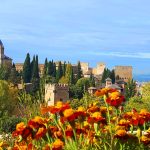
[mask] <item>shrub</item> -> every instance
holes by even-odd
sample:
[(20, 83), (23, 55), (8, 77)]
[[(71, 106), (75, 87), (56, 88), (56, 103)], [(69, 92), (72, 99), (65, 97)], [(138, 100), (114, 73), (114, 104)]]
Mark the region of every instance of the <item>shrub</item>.
[(23, 119), (22, 118), (18, 118), (14, 116), (12, 117), (4, 116), (6, 117), (0, 118), (0, 132), (3, 133), (1, 132), (10, 133), (15, 130), (16, 126), (19, 122), (23, 121)]

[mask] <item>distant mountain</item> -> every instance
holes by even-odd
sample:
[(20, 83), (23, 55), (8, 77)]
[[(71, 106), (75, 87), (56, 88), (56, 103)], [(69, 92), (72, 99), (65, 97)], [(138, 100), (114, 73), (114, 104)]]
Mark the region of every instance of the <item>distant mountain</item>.
[(148, 82), (149, 81), (150, 83), (150, 74), (148, 75), (133, 75), (134, 80), (136, 80), (140, 82)]

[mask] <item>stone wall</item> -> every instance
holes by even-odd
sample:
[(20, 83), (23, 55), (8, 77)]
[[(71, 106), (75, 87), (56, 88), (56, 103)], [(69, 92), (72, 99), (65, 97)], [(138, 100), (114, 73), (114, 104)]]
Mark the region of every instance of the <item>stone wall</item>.
[(132, 66), (115, 66), (115, 76), (119, 76), (119, 79), (124, 80), (126, 82), (130, 79), (132, 79)]
[[(15, 66), (17, 71), (19, 72), (23, 71), (23, 63), (16, 63)], [(44, 64), (39, 64), (39, 72), (41, 76), (44, 72)]]
[(66, 102), (68, 99), (69, 101), (69, 89), (68, 85), (64, 84), (46, 84), (45, 87), (45, 101), (48, 102), (49, 105), (54, 105), (57, 101), (61, 101)]

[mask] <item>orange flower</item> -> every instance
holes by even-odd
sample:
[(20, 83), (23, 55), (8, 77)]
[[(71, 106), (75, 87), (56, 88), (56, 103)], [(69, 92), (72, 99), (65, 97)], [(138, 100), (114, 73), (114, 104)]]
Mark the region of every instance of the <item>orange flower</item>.
[(62, 123), (63, 122), (66, 121), (70, 122), (74, 121), (77, 117), (77, 113), (75, 113), (75, 112), (71, 107), (70, 109), (66, 109), (63, 113), (64, 115), (65, 116), (60, 119)]
[(48, 144), (46, 145), (44, 145), (46, 146), (41, 149), (43, 150), (50, 150), (50, 145)]
[(126, 139), (128, 136), (127, 132), (125, 131), (127, 130), (119, 129), (121, 130), (117, 130), (115, 136), (117, 138), (122, 139)]
[(122, 102), (126, 101), (125, 100), (124, 96), (123, 96), (118, 92), (114, 92), (108, 95), (110, 96), (106, 99), (106, 101), (109, 105), (114, 106), (117, 108), (122, 104)]
[(105, 124), (106, 122), (105, 118), (102, 117), (100, 112), (95, 112), (89, 117), (88, 118), (87, 122), (88, 120), (88, 122), (94, 124), (92, 123), (96, 123), (100, 122)]
[(69, 108), (71, 109), (66, 109), (64, 112), (64, 117), (68, 118), (69, 117), (73, 115), (74, 113), (73, 109)]
[(25, 126), (24, 122), (21, 122), (16, 125), (16, 130), (19, 131), (23, 131), (25, 129), (26, 125)]
[(36, 133), (34, 138), (38, 140), (39, 139), (45, 136), (47, 131), (46, 128), (42, 127), (41, 129), (40, 127)]
[(87, 111), (92, 113), (95, 112), (99, 111), (101, 109), (97, 106), (93, 106), (89, 107)]
[(31, 136), (32, 130), (30, 127), (26, 127), (24, 123), (22, 122), (16, 125), (16, 130), (12, 132), (12, 136), (15, 137), (21, 135), (22, 135), (22, 136), (25, 140), (30, 134)]
[(99, 96), (108, 95), (108, 93), (111, 93), (117, 91), (115, 89), (105, 88), (98, 90), (95, 92), (95, 96)]
[(121, 119), (118, 124), (120, 126), (128, 127), (130, 123), (130, 121), (123, 119)]
[(39, 116), (36, 116), (36, 117), (30, 120), (29, 119), (28, 125), (30, 128), (35, 129), (36, 127), (36, 129), (40, 127), (45, 127), (47, 122), (47, 120)]
[(140, 142), (142, 142), (146, 145), (150, 144), (150, 138), (148, 138), (148, 137), (143, 135), (140, 140), (142, 141)]
[(52, 150), (62, 150), (64, 145), (64, 144), (60, 139), (56, 139), (56, 140), (52, 145)]
[(53, 114), (57, 113), (61, 113), (65, 110), (70, 108), (70, 105), (67, 103), (64, 104), (64, 103), (60, 101), (56, 103), (56, 106), (49, 106), (49, 111)]

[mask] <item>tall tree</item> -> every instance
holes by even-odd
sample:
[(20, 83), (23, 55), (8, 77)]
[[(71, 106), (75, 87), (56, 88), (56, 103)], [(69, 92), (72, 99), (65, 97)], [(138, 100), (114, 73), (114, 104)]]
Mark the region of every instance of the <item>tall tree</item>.
[(77, 68), (77, 81), (82, 77), (82, 73), (80, 61), (78, 61)]
[(65, 76), (66, 68), (66, 61), (64, 61), (63, 68), (63, 76)]
[(31, 79), (33, 75), (33, 70), (36, 59), (35, 61), (35, 55), (34, 55), (30, 65), (31, 71)]
[(38, 62), (38, 56), (37, 54), (33, 65), (32, 81), (32, 89), (33, 87), (32, 92), (34, 93), (38, 91), (40, 87), (40, 78), (39, 73), (39, 69), (38, 65), (39, 67)]
[(93, 74), (91, 72), (90, 77), (90, 86), (95, 87), (95, 80)]
[(31, 79), (31, 72), (30, 59), (30, 55), (28, 52), (23, 66), (23, 80), (25, 83), (29, 83)]
[(16, 70), (15, 64), (13, 63), (9, 76), (8, 81), (9, 81), (15, 85), (17, 85), (19, 83), (20, 79), (18, 72)]
[(56, 77), (56, 65), (57, 64), (53, 63), (53, 71), (52, 76), (55, 77)]
[(70, 79), (70, 83), (71, 85), (75, 83), (74, 73), (73, 70), (72, 65), (71, 67)]
[(37, 78), (38, 80), (39, 76), (39, 72), (38, 61), (38, 56), (36, 54), (36, 58), (34, 62), (33, 60), (33, 69), (32, 67), (33, 71), (32, 74), (32, 78)]
[(113, 85), (115, 82), (115, 73), (114, 68), (110, 73), (110, 77), (112, 80)]
[(44, 65), (44, 76), (46, 76), (48, 72), (47, 73), (48, 69), (48, 61), (46, 57)]
[(59, 81), (59, 80), (63, 75), (63, 73), (61, 61), (59, 61), (58, 66), (58, 68), (56, 72), (56, 80)]
[(105, 83), (105, 81), (107, 77), (107, 69), (105, 68), (102, 75), (102, 79), (101, 82), (104, 83)]
[(52, 61), (49, 61), (48, 66), (48, 75), (51, 76), (52, 76), (53, 70), (53, 65)]

